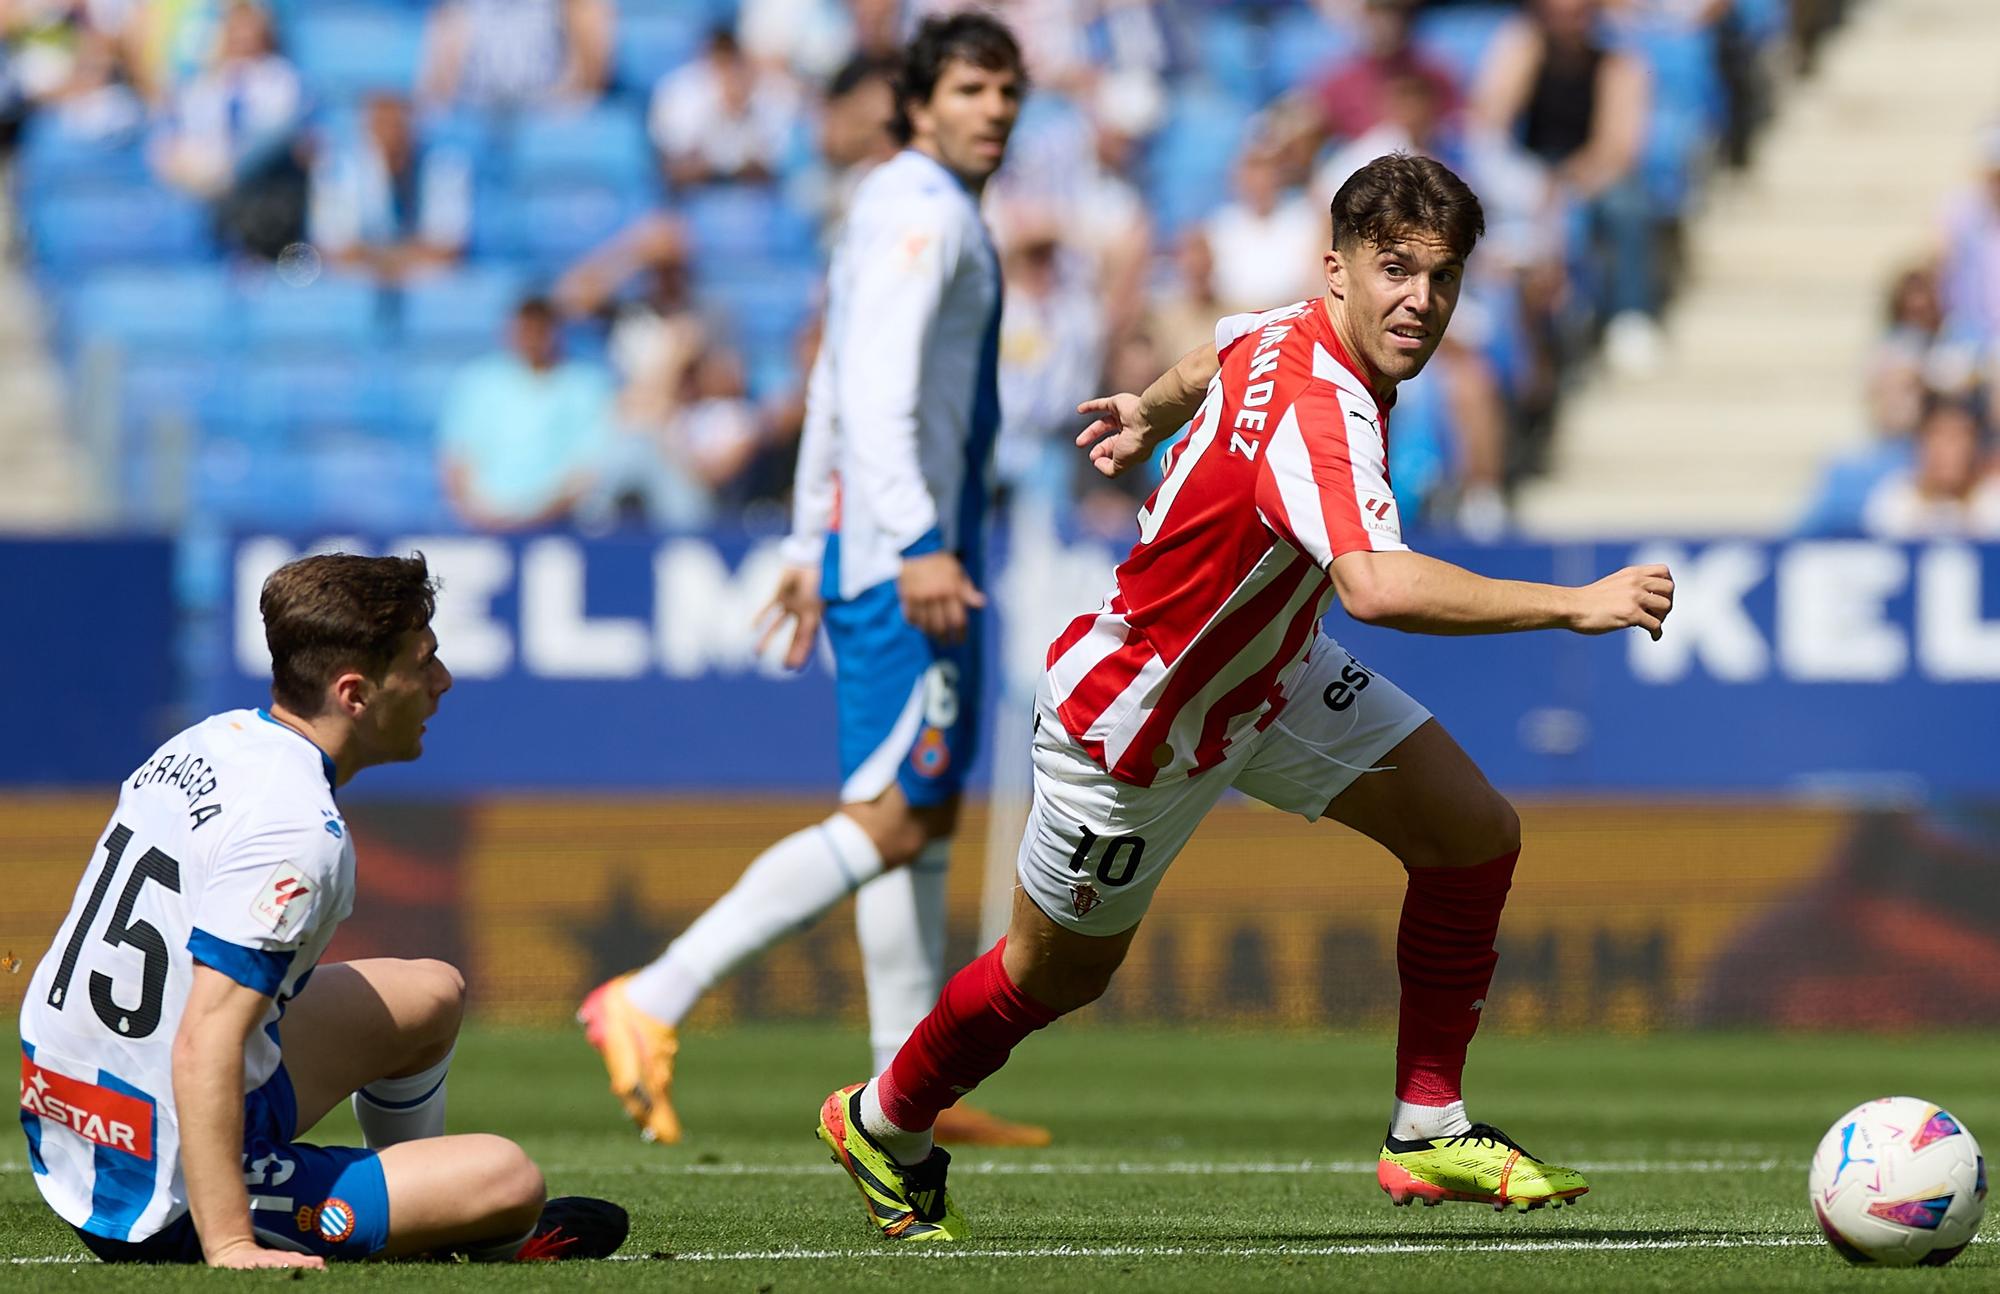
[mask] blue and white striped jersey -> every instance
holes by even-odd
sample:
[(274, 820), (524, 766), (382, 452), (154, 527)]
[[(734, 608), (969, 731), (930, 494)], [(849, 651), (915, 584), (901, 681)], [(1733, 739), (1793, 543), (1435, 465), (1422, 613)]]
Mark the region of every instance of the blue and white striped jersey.
[(127, 780), (56, 938), (34, 973), (21, 1011), (22, 1067), (21, 1116), (36, 1184), (60, 1217), (95, 1234), (118, 1240), (142, 1241), (186, 1212), (172, 1084), (172, 1051), (197, 961), (274, 998), (261, 1027), (250, 1036), (244, 1059), (244, 1091), (253, 1093), (278, 1071), (281, 1006), (301, 989), (354, 900), (354, 849), (333, 797), (332, 764), (311, 740), (256, 709), (214, 715), (168, 741)]
[(847, 600), (898, 575), (903, 557), (943, 550), (957, 552), (976, 581), (980, 577), (993, 448), (999, 420), (997, 372), (1001, 291), (1000, 269), (975, 197), (945, 166), (908, 148), (867, 175), (858, 187), (833, 255), (823, 342), (810, 379), (787, 559), (799, 565), (824, 561), (826, 595)]

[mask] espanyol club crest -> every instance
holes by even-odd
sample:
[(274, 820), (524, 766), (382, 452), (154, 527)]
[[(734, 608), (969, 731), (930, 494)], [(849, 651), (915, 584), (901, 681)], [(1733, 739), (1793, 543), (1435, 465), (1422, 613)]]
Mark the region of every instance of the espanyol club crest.
[(921, 775), (934, 778), (940, 776), (948, 769), (950, 762), (950, 753), (945, 734), (938, 727), (930, 727), (925, 729), (914, 746), (911, 757), (912, 767)]
[(329, 1243), (340, 1243), (353, 1235), (356, 1225), (356, 1216), (352, 1207), (340, 1198), (328, 1198), (317, 1211), (317, 1226), (322, 1239)]
[(1087, 881), (1075, 881), (1070, 884), (1073, 909), (1077, 917), (1081, 918), (1085, 916), (1102, 902), (1101, 895), (1094, 885)]

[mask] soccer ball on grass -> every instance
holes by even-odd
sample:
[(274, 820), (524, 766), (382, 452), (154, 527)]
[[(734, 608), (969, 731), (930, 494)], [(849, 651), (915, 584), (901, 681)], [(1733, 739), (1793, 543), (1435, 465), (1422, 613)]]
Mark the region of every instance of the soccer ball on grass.
[(1809, 1174), (1809, 1196), (1817, 1221), (1831, 1245), (1852, 1263), (1891, 1266), (1942, 1265), (1952, 1260), (1972, 1239), (1982, 1219), (1987, 1188), (1985, 1161), (1971, 1133), (1946, 1110), (1914, 1097), (1890, 1097), (1867, 1102), (1839, 1118), (1820, 1141)]

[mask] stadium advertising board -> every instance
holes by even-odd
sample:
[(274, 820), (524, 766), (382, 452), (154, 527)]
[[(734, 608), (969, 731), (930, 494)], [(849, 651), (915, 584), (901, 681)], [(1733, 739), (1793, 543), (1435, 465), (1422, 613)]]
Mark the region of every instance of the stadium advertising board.
[(0, 668), (8, 682), (0, 701), (0, 784), (110, 784), (130, 771), (170, 730), (176, 663), (172, 645), (177, 619), (173, 596), (173, 546), (165, 539), (0, 539), (0, 585), (8, 604), (8, 632), (0, 635)]
[[(1500, 936), (1501, 960), (1487, 1027), (1503, 1030), (1705, 1028), (1892, 1029), (2000, 1026), (2000, 805), (1858, 810), (1765, 801), (1526, 800), (1522, 804), (1525, 851)], [(540, 1024), (566, 1020), (588, 987), (651, 957), (723, 891), (771, 836), (822, 816), (819, 799), (516, 796), (482, 802), (375, 801), (347, 809), (360, 862), (356, 906), (327, 957), (440, 956), (464, 968), (481, 1013)], [(1125, 969), (1085, 1019), (1377, 1028), (1392, 1023), (1397, 989), (1393, 950), (1403, 877), (1387, 854), (1351, 833), (1238, 802), (1212, 814), (1163, 883)], [(0, 856), (9, 860), (10, 902), (0, 906), (0, 949), (22, 962), (22, 973), (0, 976), (0, 1010), (12, 1011), (59, 924), (112, 801), (103, 795), (0, 795)], [(694, 1028), (732, 1020), (861, 1019), (862, 983), (851, 920), (840, 910), (732, 978), (698, 1008)], [(953, 858), (948, 953), (954, 966), (976, 954), (987, 822), (975, 805)]]
[[(1879, 800), (2000, 790), (1990, 739), (2000, 720), (2000, 547), (1834, 540), (1776, 544), (1736, 541), (1441, 548), (1438, 555), (1491, 575), (1579, 584), (1626, 563), (1668, 561), (1680, 585), (1667, 637), (1520, 635), (1468, 644), (1353, 625), (1335, 611), (1329, 627), (1366, 663), (1389, 674), (1438, 713), (1502, 786), (1523, 791), (1830, 792)], [(592, 540), (571, 536), (252, 536), (232, 544), (227, 584), (228, 645), (194, 691), (205, 709), (257, 702), (266, 666), (255, 593), (268, 570), (309, 548), (426, 552), (445, 582), (436, 629), (459, 681), (422, 763), (383, 772), (370, 794), (539, 790), (806, 792), (830, 786), (835, 772), (831, 678), (825, 655), (794, 677), (757, 658), (754, 617), (775, 581), (776, 545), (700, 537)], [(994, 590), (1001, 615), (995, 634), (1017, 693), (1061, 623), (1101, 599), (1117, 551), (1107, 543), (1016, 542)]]

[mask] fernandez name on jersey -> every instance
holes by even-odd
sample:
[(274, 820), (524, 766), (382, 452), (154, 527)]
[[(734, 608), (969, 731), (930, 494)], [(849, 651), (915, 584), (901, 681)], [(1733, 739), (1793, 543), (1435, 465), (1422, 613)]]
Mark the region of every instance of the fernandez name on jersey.
[(1331, 564), (1342, 552), (1404, 550), (1387, 467), (1387, 413), (1340, 342), (1321, 301), (1314, 299), (1261, 314), (1230, 316), (1216, 326), (1219, 370), (1159, 488), (1139, 515), (1140, 539), (1117, 571), (1117, 591), (1097, 610), (1079, 617), (1052, 644), (1047, 659), (1050, 691), (1064, 727), (1093, 760), (1121, 781), (1144, 787), (1170, 777), (1188, 777), (1220, 764), (1231, 745), (1268, 726), (1287, 702), (1286, 679), (1301, 665), (1333, 597)]

